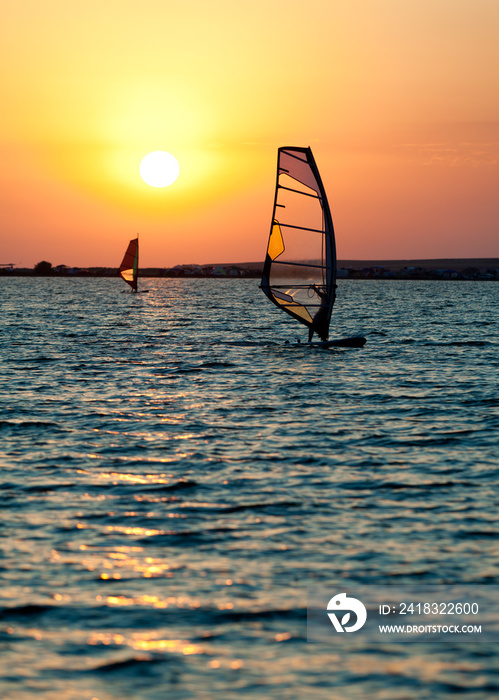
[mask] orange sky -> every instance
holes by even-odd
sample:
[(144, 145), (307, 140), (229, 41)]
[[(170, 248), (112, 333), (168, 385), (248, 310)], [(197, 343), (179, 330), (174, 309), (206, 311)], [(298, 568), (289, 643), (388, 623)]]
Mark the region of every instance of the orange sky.
[[(31, 267), (41, 260), (80, 266), (118, 266), (129, 239), (141, 233), (141, 266), (170, 266), (182, 263), (256, 261), (263, 258), (269, 232), (278, 145), (312, 146), (327, 191), (335, 223), (339, 259), (379, 259), (499, 256), (499, 2), (495, 0), (187, 0), (89, 0), (79, 3), (62, 0), (18, 0), (3, 4), (0, 13), (1, 106), (0, 111), (0, 262)], [(142, 156), (157, 149), (174, 153), (181, 166), (180, 178), (167, 189), (151, 188), (140, 179), (138, 168)]]

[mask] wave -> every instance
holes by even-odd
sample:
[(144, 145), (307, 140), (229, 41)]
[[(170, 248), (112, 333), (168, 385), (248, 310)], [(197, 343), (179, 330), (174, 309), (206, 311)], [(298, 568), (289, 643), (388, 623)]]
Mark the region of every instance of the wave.
[(33, 420), (27, 421), (12, 419), (14, 420), (6, 420), (0, 421), (0, 431), (22, 432), (25, 431), (39, 431), (45, 428), (54, 428), (60, 432), (69, 432), (68, 429), (64, 428), (58, 423), (51, 421)]

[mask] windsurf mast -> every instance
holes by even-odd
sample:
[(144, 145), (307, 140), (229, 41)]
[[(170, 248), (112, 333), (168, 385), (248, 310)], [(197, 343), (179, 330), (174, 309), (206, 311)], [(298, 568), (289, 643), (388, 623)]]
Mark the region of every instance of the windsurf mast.
[(138, 289), (138, 258), (139, 254), (138, 239), (138, 233), (137, 238), (130, 240), (130, 241), (119, 269), (119, 274), (130, 286), (135, 293)]
[(316, 332), (323, 341), (328, 339), (330, 320), (335, 299), (336, 279), (336, 254), (333, 222), (325, 190), (311, 149), (307, 147), (280, 147), (278, 151), (277, 175), (272, 220), (261, 284), (262, 290), (277, 307), (309, 328), (309, 341)]

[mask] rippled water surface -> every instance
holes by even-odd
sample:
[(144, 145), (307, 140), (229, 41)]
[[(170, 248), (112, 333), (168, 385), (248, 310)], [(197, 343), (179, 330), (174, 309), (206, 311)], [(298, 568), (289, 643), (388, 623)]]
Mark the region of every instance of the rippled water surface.
[(294, 341), (307, 333), (268, 302), (254, 280), (142, 280), (149, 294), (129, 295), (120, 279), (0, 278), (1, 339), (1, 526), (0, 696), (17, 700), (40, 698), (64, 700), (153, 700), (195, 698), (415, 700), (460, 695), (474, 700), (495, 697), (499, 691), (499, 671), (493, 646), (475, 644), (362, 646), (342, 657), (323, 643), (306, 643), (306, 590), (309, 585), (498, 583), (497, 511), (498, 403), (498, 286), (488, 282), (340, 281), (331, 337), (363, 334), (369, 339), (364, 349), (298, 347)]

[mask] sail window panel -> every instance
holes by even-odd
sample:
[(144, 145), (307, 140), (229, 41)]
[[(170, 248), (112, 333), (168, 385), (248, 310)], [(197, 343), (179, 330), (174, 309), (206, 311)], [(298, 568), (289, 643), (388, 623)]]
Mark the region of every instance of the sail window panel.
[[(313, 315), (318, 309), (320, 305), (321, 301), (319, 295), (313, 289), (309, 287), (308, 289), (298, 288), (292, 296), (294, 301), (302, 306), (307, 307)], [(322, 285), (315, 285), (320, 289)]]
[(279, 171), (284, 172), (291, 178), (305, 185), (318, 193), (319, 193), (319, 187), (315, 176), (310, 166), (306, 160), (306, 156), (301, 152), (295, 152), (291, 149), (280, 151), (279, 166)]
[[(323, 231), (323, 212), (320, 200), (316, 197), (307, 196), (281, 187), (278, 191), (277, 203), (280, 207), (276, 215), (282, 225), (291, 223), (297, 227), (319, 231)], [(282, 231), (284, 237), (286, 231)]]
[(312, 202), (315, 206), (320, 207), (321, 199), (317, 192), (304, 184), (291, 178), (287, 173), (281, 173), (279, 179), (279, 196), (288, 196), (295, 197), (300, 200), (307, 200)]
[(322, 266), (324, 247), (323, 220), (323, 212), (320, 200), (315, 197), (304, 196), (281, 188), (278, 191), (278, 203), (284, 206), (276, 212), (279, 219), (280, 231), (285, 249), (274, 261), (269, 273), (269, 280), (272, 285), (280, 280), (288, 278), (322, 285), (324, 273)]
[[(281, 225), (282, 238), (284, 243), (284, 249), (275, 262), (273, 267), (281, 267), (280, 263), (297, 263), (302, 266), (308, 263), (320, 266), (322, 259), (322, 237), (321, 233), (304, 231), (293, 227)], [(300, 273), (303, 276), (313, 274), (311, 269), (308, 268)]]
[(313, 284), (318, 285), (322, 285), (324, 281), (325, 271), (318, 265), (313, 267), (311, 263), (296, 264), (292, 263), (288, 264), (279, 264), (279, 259), (274, 264), (270, 274), (270, 285), (281, 287), (286, 283), (293, 284), (298, 287), (303, 286), (308, 287)]

